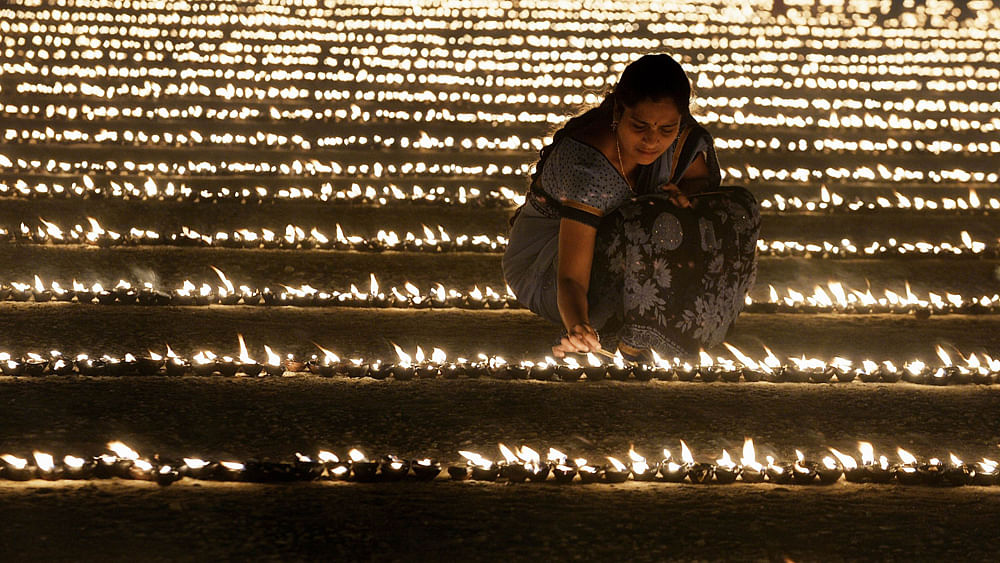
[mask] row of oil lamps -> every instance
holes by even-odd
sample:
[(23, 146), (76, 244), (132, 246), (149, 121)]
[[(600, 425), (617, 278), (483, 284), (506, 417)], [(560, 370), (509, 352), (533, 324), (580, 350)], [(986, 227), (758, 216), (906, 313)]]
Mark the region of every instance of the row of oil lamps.
[[(53, 281), (47, 287), (36, 274), (34, 284), (16, 282), (0, 283), (0, 301), (27, 302), (72, 302), (86, 304), (162, 306), (251, 305), (327, 307), (500, 309), (521, 307), (509, 286), (502, 294), (487, 285), (483, 291), (477, 286), (466, 292), (446, 288), (439, 283), (426, 293), (408, 281), (402, 290), (394, 286), (384, 294), (375, 276), (370, 274), (369, 291), (362, 291), (354, 284), (347, 290), (319, 290), (309, 285), (294, 287), (282, 284), (283, 290), (273, 291), (268, 287), (260, 290), (241, 284), (238, 289), (220, 270), (216, 270), (224, 285), (215, 287), (203, 282), (200, 287), (186, 280), (182, 287), (169, 290), (159, 289), (147, 282), (137, 286), (123, 280), (108, 290), (99, 283), (87, 285), (74, 280), (70, 288)], [(1000, 295), (971, 297), (945, 291), (943, 296), (930, 291), (925, 299), (914, 294), (907, 283), (905, 294), (884, 289), (884, 297), (876, 297), (870, 288), (863, 292), (846, 288), (839, 282), (828, 282), (826, 289), (816, 284), (811, 295), (787, 287), (783, 296), (771, 285), (767, 301), (746, 297), (744, 311), (751, 313), (911, 314), (921, 317), (944, 314), (992, 314), (1000, 312)]]
[[(436, 231), (424, 224), (423, 237), (407, 231), (402, 237), (393, 230), (380, 229), (374, 237), (346, 234), (338, 222), (335, 235), (330, 236), (317, 229), (288, 224), (282, 233), (264, 228), (259, 230), (244, 228), (229, 232), (203, 233), (185, 226), (178, 232), (164, 233), (132, 227), (123, 233), (106, 229), (94, 218), (88, 216), (89, 228), (79, 224), (66, 228), (40, 218), (42, 225), (31, 227), (24, 223), (16, 228), (0, 228), (0, 242), (39, 244), (84, 244), (102, 247), (152, 245), (166, 245), (258, 249), (343, 250), (378, 252), (384, 251), (463, 252), (499, 253), (506, 249), (508, 241), (505, 235), (467, 234), (449, 234), (439, 224)], [(961, 231), (957, 242), (900, 241), (894, 238), (862, 244), (845, 238), (838, 241), (804, 242), (789, 240), (757, 240), (757, 253), (762, 256), (820, 258), (911, 258), (930, 257), (953, 258), (1000, 258), (1000, 240), (990, 244), (976, 240), (966, 231)]]
[(702, 350), (696, 358), (661, 358), (653, 352), (653, 361), (642, 363), (628, 362), (618, 353), (589, 354), (579, 358), (568, 356), (560, 360), (547, 357), (541, 361), (509, 362), (502, 357), (479, 354), (476, 359), (459, 358), (450, 362), (444, 351), (436, 346), (428, 357), (419, 345), (413, 356), (394, 344), (397, 360), (353, 358), (344, 359), (320, 346), (321, 355), (301, 360), (290, 354), (283, 358), (268, 346), (263, 346), (268, 359), (260, 363), (249, 355), (244, 339), (239, 335), (240, 354), (234, 357), (203, 350), (190, 359), (179, 356), (168, 347), (164, 355), (153, 352), (137, 355), (90, 357), (84, 354), (69, 358), (54, 350), (47, 357), (32, 352), (20, 358), (0, 352), (0, 374), (13, 377), (68, 376), (171, 376), (275, 377), (298, 373), (310, 373), (323, 377), (368, 378), (399, 381), (488, 377), (501, 380), (576, 381), (670, 381), (693, 382), (848, 383), (855, 381), (888, 383), (903, 382), (928, 385), (993, 384), (1000, 378), (1000, 360), (986, 353), (965, 355), (955, 352), (961, 360), (956, 362), (944, 348), (937, 346), (938, 364), (931, 365), (919, 359), (911, 359), (899, 365), (890, 360), (857, 362), (841, 357), (826, 361), (816, 358), (790, 357), (783, 362), (766, 347), (764, 360), (753, 359), (734, 346), (725, 344), (735, 359), (714, 357)]
[[(795, 462), (780, 461), (769, 455), (759, 463), (753, 440), (746, 437), (740, 459), (735, 461), (725, 449), (715, 462), (697, 461), (685, 442), (680, 440), (680, 457), (664, 448), (662, 461), (649, 461), (631, 447), (625, 462), (608, 455), (606, 464), (589, 462), (586, 458), (573, 458), (551, 447), (545, 456), (526, 445), (513, 449), (499, 443), (501, 459), (493, 459), (471, 451), (459, 451), (463, 461), (446, 467), (449, 479), (517, 483), (550, 481), (564, 484), (623, 483), (627, 481), (704, 484), (761, 483), (805, 485), (831, 485), (837, 482), (937, 486), (995, 486), (1000, 480), (997, 462), (987, 458), (968, 465), (952, 452), (946, 462), (934, 457), (923, 461), (901, 447), (896, 450), (900, 461), (892, 464), (883, 454), (876, 459), (874, 447), (869, 442), (859, 442), (860, 459), (831, 447), (820, 461), (810, 461), (797, 449)], [(0, 455), (0, 478), (12, 481), (119, 479), (155, 482), (165, 487), (184, 478), (206, 481), (273, 483), (327, 480), (364, 482), (433, 481), (442, 476), (443, 463), (430, 458), (406, 459), (390, 454), (373, 459), (354, 447), (344, 459), (327, 450), (320, 450), (315, 457), (297, 453), (291, 461), (251, 460), (208, 460), (198, 457), (170, 458), (158, 455), (144, 457), (123, 442), (108, 443), (108, 452), (92, 457), (64, 456), (61, 461), (48, 453), (35, 450), (30, 458), (9, 454)]]
[[(453, 206), (517, 207), (525, 202), (523, 191), (503, 186), (493, 189), (460, 186), (456, 188), (411, 186), (406, 189), (394, 184), (376, 186), (353, 183), (347, 188), (337, 189), (329, 182), (322, 183), (318, 188), (302, 187), (268, 188), (261, 186), (246, 188), (193, 189), (182, 182), (177, 185), (170, 181), (162, 188), (149, 177), (141, 186), (127, 181), (110, 181), (108, 187), (98, 187), (89, 176), (84, 176), (83, 185), (74, 182), (68, 187), (61, 184), (40, 182), (31, 186), (21, 178), (10, 185), (0, 180), (0, 197), (53, 198), (77, 197), (161, 201), (223, 202), (228, 201), (251, 203), (296, 200), (323, 202), (384, 205), (400, 202), (408, 202)], [(763, 213), (820, 212), (830, 213), (879, 212), (894, 210), (910, 212), (958, 214), (978, 214), (1000, 211), (1000, 197), (981, 198), (976, 189), (970, 189), (967, 196), (933, 198), (921, 196), (910, 196), (894, 191), (891, 197), (884, 195), (848, 198), (821, 185), (818, 196), (790, 195), (785, 194), (757, 195)]]
[[(0, 283), (0, 301), (25, 302), (73, 302), (83, 304), (162, 306), (249, 305), (319, 307), (511, 309), (522, 308), (509, 286), (501, 293), (487, 285), (483, 290), (477, 285), (470, 291), (459, 291), (437, 283), (427, 292), (407, 281), (402, 289), (393, 286), (384, 293), (374, 274), (370, 274), (368, 291), (362, 291), (353, 283), (348, 290), (319, 290), (307, 284), (295, 287), (280, 283), (281, 290), (258, 289), (243, 285), (236, 287), (223, 272), (213, 267), (224, 285), (214, 287), (204, 282), (199, 287), (187, 279), (181, 287), (161, 290), (148, 282), (136, 285), (121, 279), (114, 287), (106, 288), (98, 282), (89, 285), (73, 280), (71, 287), (65, 287), (54, 281), (47, 285), (36, 274), (34, 284), (18, 282)], [(925, 298), (914, 293), (906, 282), (904, 292), (898, 293), (889, 289), (883, 290), (884, 297), (876, 297), (870, 288), (863, 292), (832, 281), (825, 286), (815, 285), (811, 294), (786, 287), (784, 296), (771, 284), (767, 300), (756, 300), (746, 296), (744, 311), (751, 313), (911, 314), (920, 317), (945, 314), (1000, 314), (1000, 294), (969, 297), (950, 292), (929, 292)]]

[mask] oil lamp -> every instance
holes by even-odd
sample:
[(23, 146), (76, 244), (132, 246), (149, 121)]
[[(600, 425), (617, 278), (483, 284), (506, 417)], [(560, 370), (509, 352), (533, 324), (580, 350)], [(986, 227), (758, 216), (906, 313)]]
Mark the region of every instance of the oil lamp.
[(581, 483), (586, 484), (591, 484), (600, 481), (603, 477), (604, 469), (588, 463), (586, 459), (582, 458), (578, 458), (574, 460), (574, 464), (580, 477)]
[(260, 364), (249, 356), (247, 348), (242, 334), (238, 334), (238, 339), (240, 346), (240, 353), (235, 363), (236, 369), (234, 373), (238, 372), (250, 377), (257, 377), (263, 370), (264, 366)]
[(607, 365), (606, 370), (607, 377), (616, 381), (627, 381), (631, 375), (632, 367), (626, 364), (619, 351), (615, 355), (611, 363)]
[(975, 470), (966, 464), (952, 452), (949, 457), (949, 463), (945, 465), (943, 472), (943, 483), (952, 486), (963, 486), (971, 483)]
[(114, 455), (103, 454), (98, 456), (94, 459), (93, 474), (94, 477), (100, 479), (108, 479), (116, 476), (116, 466), (118, 459)]
[(11, 286), (7, 298), (8, 299), (15, 302), (25, 302), (29, 300), (32, 294), (30, 285), (17, 282), (11, 282)]
[[(522, 361), (515, 364), (506, 364), (506, 370), (502, 373), (506, 373), (508, 378), (514, 380), (523, 380), (528, 379), (530, 373), (533, 367), (533, 362), (527, 361)], [(470, 365), (468, 373), (472, 374), (477, 370), (476, 365)], [(476, 376), (470, 375), (471, 378)]]
[(350, 476), (351, 465), (349, 461), (342, 461), (334, 453), (323, 450), (318, 453), (318, 460), (324, 465), (328, 478), (334, 480), (347, 480)]
[(264, 344), (264, 348), (267, 358), (266, 362), (263, 365), (263, 370), (266, 375), (274, 377), (278, 377), (283, 375), (285, 370), (282, 364), (281, 357), (277, 354), (268, 346)]
[(74, 371), (74, 362), (63, 358), (60, 352), (56, 351), (50, 351), (50, 370), (52, 374), (59, 375), (71, 375)]
[[(916, 458), (911, 454), (902, 448), (898, 448), (897, 452), (902, 462), (895, 469), (896, 480), (901, 484), (906, 485), (915, 485), (924, 482), (924, 478), (920, 475)], [(933, 471), (929, 467), (928, 472)]]
[(441, 464), (428, 458), (413, 460), (409, 463), (417, 480), (422, 481), (432, 481), (441, 473)]
[(944, 463), (937, 458), (930, 458), (927, 463), (917, 465), (917, 473), (921, 480), (922, 484), (929, 485), (940, 485), (945, 483), (944, 479), (944, 475), (946, 471), (946, 467)]
[(327, 466), (321, 460), (317, 461), (306, 455), (296, 452), (294, 461), (292, 463), (292, 470), (295, 480), (300, 481), (311, 481), (316, 480), (323, 476)]
[(70, 455), (66, 455), (63, 459), (62, 466), (62, 477), (66, 479), (77, 480), (84, 480), (92, 477), (95, 463), (93, 460), (89, 460)]
[(498, 447), (504, 459), (499, 468), (500, 471), (499, 476), (512, 483), (517, 483), (524, 482), (529, 476), (529, 470), (525, 465), (521, 458), (511, 449), (501, 443)]
[(140, 459), (138, 452), (137, 452), (125, 444), (119, 441), (114, 441), (107, 444), (108, 449), (114, 453), (114, 461), (111, 468), (112, 476), (128, 479), (139, 479), (144, 471), (149, 472), (153, 469), (149, 462), (144, 462), (136, 472), (140, 477), (133, 476), (130, 472), (136, 461)]
[(680, 440), (682, 456), (682, 460), (687, 469), (687, 477), (692, 483), (699, 484), (706, 484), (712, 481), (715, 473), (715, 466), (710, 463), (703, 463), (695, 461), (691, 452), (685, 442)]
[(552, 473), (556, 482), (563, 484), (572, 482), (577, 473), (577, 467), (569, 463), (566, 455), (560, 451), (550, 447), (547, 457), (547, 460), (552, 468)]
[(40, 376), (44, 374), (49, 365), (49, 361), (41, 356), (37, 354), (29, 352), (21, 361), (21, 365), (23, 369), (23, 375), (35, 377)]
[(199, 458), (183, 458), (183, 464), (178, 469), (182, 475), (200, 480), (211, 480), (217, 477), (219, 468), (219, 464), (214, 462), (203, 460)]
[(742, 481), (749, 483), (762, 483), (765, 479), (766, 473), (765, 469), (760, 463), (756, 461), (755, 447), (751, 438), (746, 438), (742, 449), (740, 473)]
[(47, 302), (53, 299), (53, 292), (42, 284), (39, 276), (35, 275), (34, 277), (35, 283), (32, 289), (32, 294), (36, 302)]
[(347, 376), (351, 378), (359, 378), (367, 376), (369, 373), (369, 364), (365, 363), (363, 359), (350, 359), (347, 363), (346, 368)]
[(862, 361), (862, 366), (855, 369), (855, 373), (857, 378), (866, 383), (871, 383), (880, 381), (881, 378), (879, 365), (868, 359)]
[(34, 450), (33, 455), (35, 462), (37, 477), (46, 480), (57, 480), (62, 478), (62, 467), (56, 466), (53, 456), (51, 454), (35, 451)]
[(503, 357), (499, 356), (492, 356), (488, 357), (484, 354), (479, 354), (480, 361), (473, 364), (469, 364), (465, 361), (467, 376), (471, 378), (481, 377), (484, 370), (491, 377), (502, 380), (517, 379), (527, 379), (531, 367), (527, 365), (518, 367), (524, 369), (510, 369), (514, 366), (509, 365)]
[(905, 363), (902, 373), (902, 379), (907, 382), (912, 383), (919, 384), (928, 382), (931, 374), (931, 371), (926, 364), (919, 360), (913, 360), (915, 361)]
[(557, 379), (562, 381), (573, 382), (578, 381), (584, 373), (584, 369), (575, 358), (567, 356), (563, 359), (563, 363), (557, 363), (555, 369), (555, 374)]
[(891, 361), (886, 360), (882, 362), (879, 371), (879, 375), (882, 382), (889, 383), (894, 383), (900, 380), (903, 374)]
[(584, 368), (583, 367), (587, 382), (600, 381), (605, 378), (607, 371), (603, 362), (594, 354), (588, 351), (587, 356), (587, 364)]
[(793, 468), (792, 464), (785, 462), (777, 462), (771, 455), (765, 457), (767, 464), (765, 468), (765, 472), (768, 482), (776, 484), (787, 484), (791, 482), (793, 478)]
[(992, 486), (997, 484), (998, 468), (998, 462), (985, 458), (981, 461), (976, 463), (972, 470), (972, 484), (979, 486)]
[[(380, 360), (376, 360), (369, 364), (367, 375), (372, 378), (378, 380), (384, 380), (391, 374), (395, 364), (384, 363)], [(400, 371), (405, 375), (405, 369)]]
[(716, 460), (714, 472), (716, 482), (720, 484), (729, 484), (735, 482), (740, 473), (740, 469), (728, 454), (727, 450), (723, 449), (721, 458)]
[(719, 379), (720, 372), (720, 368), (716, 366), (710, 355), (709, 355), (703, 350), (699, 350), (699, 363), (695, 370), (703, 382), (713, 382)]
[(24, 366), (21, 361), (11, 358), (9, 353), (3, 352), (5, 353), (0, 353), (0, 371), (7, 376), (18, 376), (23, 374), (24, 370)]
[(554, 379), (555, 369), (555, 360), (547, 356), (542, 362), (533, 363), (530, 368), (530, 378), (540, 381), (550, 381)]
[(220, 461), (218, 464), (218, 469), (215, 476), (220, 480), (225, 481), (243, 481), (246, 469), (246, 465), (242, 463), (233, 461)]
[(609, 483), (622, 483), (626, 481), (630, 474), (629, 468), (615, 457), (608, 456), (609, 465), (605, 466), (602, 475), (604, 482)]
[(418, 379), (434, 379), (441, 375), (441, 371), (440, 367), (446, 360), (446, 356), (444, 352), (438, 348), (432, 349), (432, 360), (427, 362), (423, 349), (418, 345), (415, 352), (414, 359), (416, 363), (414, 367), (414, 376)]
[(674, 373), (679, 381), (684, 382), (693, 382), (698, 374), (698, 369), (687, 362), (684, 362), (674, 367)]
[(355, 481), (362, 482), (374, 482), (377, 478), (377, 473), (380, 465), (378, 461), (371, 461), (359, 450), (355, 448), (350, 450), (348, 454), (351, 461), (352, 474)]
[(149, 461), (142, 459), (135, 459), (130, 462), (125, 472), (124, 478), (135, 480), (152, 481), (156, 479), (156, 469)]
[(387, 455), (382, 457), (379, 464), (380, 474), (383, 480), (390, 481), (399, 481), (409, 474), (410, 468), (410, 462), (399, 458), (393, 455)]
[(34, 478), (36, 469), (35, 467), (29, 464), (28, 460), (11, 454), (5, 454), (0, 457), (3, 463), (2, 470), (3, 478), (13, 481), (26, 481)]
[(796, 457), (796, 461), (792, 466), (792, 479), (795, 484), (802, 485), (807, 485), (812, 483), (817, 477), (818, 465), (814, 462), (806, 461), (802, 452), (795, 449)]
[(639, 481), (651, 481), (656, 478), (658, 468), (647, 463), (645, 458), (639, 454), (634, 450), (634, 446), (630, 446), (629, 455), (630, 460), (629, 469), (634, 480)]
[[(829, 449), (838, 462), (846, 481), (853, 483), (862, 483), (865, 479), (864, 470), (858, 466), (857, 460), (850, 456), (842, 453), (834, 448)], [(820, 475), (822, 480), (825, 472), (824, 468), (820, 468)], [(823, 467), (830, 468), (824, 457)]]
[(467, 466), (470, 471), (470, 475), (473, 480), (486, 481), (492, 482), (497, 480), (500, 475), (500, 468), (496, 463), (483, 457), (476, 453), (468, 451), (461, 451), (459, 452), (467, 461)]
[(665, 482), (678, 483), (683, 481), (687, 475), (688, 465), (684, 463), (679, 464), (675, 462), (670, 451), (666, 447), (663, 451), (664, 456), (659, 465), (660, 474)]
[(857, 377), (857, 373), (853, 368), (853, 364), (851, 361), (841, 357), (834, 357), (827, 365), (825, 372), (828, 381), (832, 377), (836, 378), (839, 383), (848, 383), (852, 381)]
[(217, 364), (215, 355), (209, 351), (199, 351), (192, 359), (191, 368), (194, 375), (201, 376), (211, 376), (217, 369)]
[(136, 358), (136, 369), (139, 375), (149, 376), (159, 374), (160, 369), (164, 364), (162, 356), (149, 350), (147, 356)]
[(239, 369), (239, 365), (235, 359), (229, 356), (220, 356), (215, 363), (215, 371), (224, 377), (234, 377)]
[(178, 470), (170, 465), (162, 465), (155, 470), (154, 480), (159, 485), (163, 487), (168, 486), (182, 478), (182, 476)]
[(544, 463), (541, 461), (540, 454), (526, 445), (522, 445), (517, 452), (517, 456), (523, 463), (528, 479), (534, 482), (543, 482), (547, 479), (551, 469), (551, 461)]

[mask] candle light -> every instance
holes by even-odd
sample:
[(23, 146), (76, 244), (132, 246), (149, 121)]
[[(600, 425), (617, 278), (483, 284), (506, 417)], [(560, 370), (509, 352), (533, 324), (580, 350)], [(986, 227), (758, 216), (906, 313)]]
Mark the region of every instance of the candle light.
[(178, 470), (172, 466), (165, 464), (156, 469), (154, 477), (155, 482), (162, 487), (168, 486), (175, 482), (180, 480), (182, 476)]
[(93, 460), (89, 460), (71, 455), (67, 455), (63, 457), (62, 466), (62, 477), (66, 479), (77, 480), (84, 480), (92, 477), (95, 463)]
[(586, 356), (587, 360), (587, 365), (583, 367), (586, 380), (587, 382), (600, 381), (606, 377), (607, 370), (604, 364), (596, 355), (589, 351)]
[(351, 466), (350, 462), (340, 460), (334, 453), (323, 450), (318, 453), (318, 459), (325, 467), (327, 475), (331, 480), (345, 480), (349, 478)]
[(756, 456), (754, 444), (752, 438), (745, 438), (740, 462), (741, 464), (740, 473), (742, 481), (749, 483), (759, 483), (765, 481), (766, 472), (764, 467), (760, 463), (756, 461)]
[(410, 462), (399, 458), (393, 455), (387, 455), (382, 457), (379, 464), (380, 474), (383, 480), (390, 481), (397, 481), (402, 479), (410, 473)]
[(974, 470), (966, 464), (953, 453), (949, 453), (949, 463), (945, 465), (943, 472), (943, 483), (952, 486), (961, 486), (971, 484)]
[[(857, 461), (852, 457), (842, 453), (834, 448), (829, 448), (838, 462), (844, 476), (847, 481), (853, 483), (859, 483), (864, 482), (865, 477), (863, 468), (859, 468)], [(829, 470), (829, 465), (824, 457), (824, 466)], [(824, 471), (821, 467), (820, 474), (822, 480)]]
[(981, 461), (976, 463), (973, 469), (972, 484), (979, 486), (992, 486), (997, 484), (998, 470), (998, 462), (985, 458)]
[(236, 371), (242, 373), (246, 376), (251, 377), (257, 377), (263, 370), (264, 366), (260, 364), (249, 356), (246, 344), (242, 335), (238, 333), (238, 339), (240, 347), (240, 353), (237, 359), (236, 366)]
[(616, 458), (608, 456), (609, 465), (605, 466), (602, 475), (604, 482), (609, 483), (622, 483), (626, 481), (630, 475), (630, 471), (628, 467)]
[(590, 484), (595, 483), (603, 479), (604, 468), (590, 464), (589, 464), (585, 458), (574, 458), (574, 464), (577, 468), (577, 472), (580, 477), (581, 483), (586, 484)]
[(267, 359), (263, 366), (263, 370), (266, 375), (274, 377), (279, 377), (283, 375), (285, 370), (280, 355), (276, 354), (268, 345), (264, 345), (264, 348)]
[(11, 454), (3, 454), (0, 459), (3, 463), (2, 470), (2, 478), (13, 481), (27, 481), (35, 477), (36, 468), (29, 464), (28, 460)]
[(50, 454), (37, 451), (33, 451), (33, 455), (35, 462), (37, 477), (46, 480), (57, 480), (62, 478), (62, 468), (56, 466), (53, 456)]
[(349, 451), (348, 455), (351, 461), (352, 476), (355, 481), (362, 482), (374, 482), (377, 478), (377, 473), (380, 465), (378, 461), (371, 461), (359, 450), (355, 448)]
[(653, 481), (656, 477), (658, 468), (647, 463), (645, 458), (639, 454), (634, 450), (634, 446), (630, 446), (629, 455), (630, 462), (629, 466), (633, 479), (637, 481)]
[(485, 458), (479, 454), (468, 451), (462, 451), (458, 452), (467, 460), (467, 467), (469, 470), (469, 475), (473, 480), (495, 482), (500, 476), (500, 467), (493, 461)]
[(796, 460), (792, 466), (792, 479), (795, 484), (802, 485), (807, 485), (812, 483), (816, 478), (818, 474), (818, 465), (814, 462), (805, 460), (803, 453), (799, 450), (795, 450)]
[[(895, 470), (895, 475), (898, 482), (904, 485), (915, 485), (924, 482), (924, 478), (920, 474), (918, 470), (917, 460), (913, 455), (900, 447), (896, 451), (903, 463), (897, 466)], [(928, 468), (928, 473), (932, 471), (936, 472), (936, 469)]]
[(501, 443), (498, 447), (504, 459), (499, 468), (499, 476), (512, 483), (517, 483), (524, 482), (529, 476), (529, 471), (520, 457), (512, 450), (505, 445)]
[(740, 473), (740, 469), (731, 458), (727, 450), (723, 449), (721, 457), (715, 461), (714, 473), (716, 482), (720, 484), (731, 484), (736, 480)]

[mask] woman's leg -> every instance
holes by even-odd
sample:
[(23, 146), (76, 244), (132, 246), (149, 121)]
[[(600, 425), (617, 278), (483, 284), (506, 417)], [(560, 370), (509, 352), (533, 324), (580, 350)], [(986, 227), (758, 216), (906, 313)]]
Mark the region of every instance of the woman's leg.
[(602, 272), (610, 277), (601, 286), (621, 296), (621, 344), (638, 349), (652, 349), (667, 357), (692, 355), (700, 348), (718, 344), (741, 309), (756, 274), (756, 245), (760, 223), (759, 211), (754, 197), (744, 188), (728, 187), (725, 194), (700, 197), (691, 209), (677, 208), (662, 198), (645, 198), (623, 207), (602, 225), (595, 265), (602, 264)]

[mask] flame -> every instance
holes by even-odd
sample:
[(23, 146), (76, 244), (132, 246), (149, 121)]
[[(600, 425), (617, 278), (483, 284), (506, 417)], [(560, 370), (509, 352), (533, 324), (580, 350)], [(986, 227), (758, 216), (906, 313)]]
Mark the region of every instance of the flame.
[(938, 357), (940, 358), (943, 363), (945, 367), (950, 367), (953, 365), (950, 357), (948, 353), (939, 345), (938, 345), (936, 349)]
[(727, 469), (731, 469), (735, 467), (735, 464), (729, 455), (727, 450), (723, 449), (721, 458), (716, 460), (716, 465), (723, 468)]
[(844, 454), (833, 448), (829, 448), (829, 449), (837, 459), (844, 468), (846, 470), (852, 470), (857, 469), (858, 465), (856, 460), (852, 457), (848, 455)]
[(221, 461), (220, 464), (221, 466), (232, 471), (241, 471), (245, 469), (244, 464), (238, 462), (226, 461)]
[(493, 467), (493, 462), (474, 452), (468, 451), (459, 451), (459, 454), (466, 459), (469, 463), (478, 467), (485, 468)]
[(795, 451), (796, 459), (797, 459), (796, 464), (800, 464), (804, 462), (804, 455), (800, 450), (796, 449)]
[(151, 463), (145, 460), (141, 459), (133, 460), (133, 466), (138, 468), (143, 471), (149, 471), (153, 469), (153, 467)]
[(66, 455), (63, 460), (63, 464), (68, 467), (72, 469), (77, 469), (82, 468), (86, 461), (85, 459), (70, 455)]
[(561, 464), (565, 464), (567, 460), (567, 456), (562, 452), (553, 448), (550, 448), (547, 455), (547, 461), (551, 463)]
[(861, 459), (863, 465), (870, 465), (874, 464), (875, 460), (874, 449), (871, 443), (863, 441), (860, 441), (858, 445), (859, 450), (862, 456)]
[(742, 353), (739, 349), (732, 345), (728, 343), (723, 343), (730, 351), (736, 358), (740, 363), (747, 367), (751, 369), (758, 369), (758, 364), (754, 360)]
[(509, 464), (516, 464), (520, 461), (518, 457), (515, 452), (510, 449), (503, 443), (498, 444), (499, 449), (505, 460)]
[(434, 347), (432, 351), (431, 358), (432, 362), (440, 365), (446, 363), (447, 359), (446, 353), (440, 348)]
[(680, 440), (681, 450), (681, 456), (684, 463), (689, 465), (695, 463), (691, 452), (686, 444), (683, 440)]
[(375, 273), (370, 273), (370, 287), (369, 296), (375, 296), (379, 295), (379, 284), (374, 274)]
[(324, 348), (315, 343), (313, 343), (324, 355), (324, 361), (328, 364), (334, 364), (340, 362), (340, 358), (336, 354), (331, 351)]
[(418, 345), (416, 348), (416, 352), (414, 356), (415, 363), (422, 364), (425, 360), (425, 355), (421, 347)]
[(324, 450), (318, 451), (318, 458), (320, 462), (327, 463), (332, 463), (339, 462), (339, 458), (334, 453)]
[(43, 292), (45, 291), (45, 287), (38, 275), (34, 275), (35, 284), (34, 285), (35, 289), (39, 292)]
[(408, 366), (412, 364), (412, 357), (403, 351), (399, 346), (392, 342), (393, 349), (394, 348), (399, 360), (399, 365), (404, 366)]
[(246, 364), (257, 363), (248, 355), (248, 351), (244, 340), (243, 335), (238, 333), (238, 339), (240, 346), (240, 353), (238, 357), (242, 363)]
[(523, 444), (518, 450), (517, 457), (526, 463), (536, 466), (540, 465), (540, 454), (531, 448)]
[(209, 465), (210, 462), (197, 458), (182, 458), (186, 466), (192, 469), (201, 469)]
[(107, 446), (109, 450), (113, 451), (119, 459), (136, 461), (139, 457), (139, 454), (128, 446), (120, 441), (109, 442)]
[(263, 345), (267, 356), (267, 364), (276, 367), (281, 365), (281, 358), (278, 354), (274, 353), (272, 349), (267, 345)]
[(27, 460), (10, 454), (3, 454), (0, 458), (9, 465), (17, 469), (24, 469), (27, 465)]
[(639, 473), (643, 473), (649, 469), (649, 466), (644, 457), (634, 451), (634, 446), (630, 446), (630, 449), (628, 453), (631, 463), (632, 470)]
[(364, 453), (357, 449), (351, 449), (348, 454), (352, 462), (364, 462), (368, 460)]
[(587, 361), (589, 366), (594, 367), (600, 367), (602, 364), (600, 360), (596, 355), (591, 352), (587, 352)]
[(761, 465), (756, 460), (755, 447), (752, 438), (747, 437), (745, 440), (740, 461), (742, 466), (750, 467), (756, 470), (761, 470)]
[(964, 462), (955, 455), (954, 453), (950, 453), (949, 455), (950, 457), (950, 461), (952, 465), (957, 467), (958, 466), (964, 465)]
[(607, 458), (617, 472), (623, 472), (627, 470), (627, 466), (617, 459), (613, 457), (609, 456)]
[(230, 295), (235, 293), (235, 289), (232, 283), (224, 273), (213, 265), (210, 265), (210, 268), (215, 271), (218, 276), (224, 285), (227, 291)]
[(906, 464), (911, 465), (916, 464), (917, 460), (914, 456), (905, 450), (900, 447), (897, 450), (899, 458)]
[(33, 454), (36, 464), (39, 470), (48, 472), (54, 470), (54, 460), (51, 454), (34, 451)]

